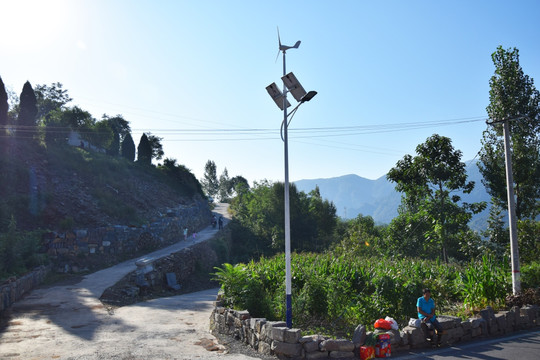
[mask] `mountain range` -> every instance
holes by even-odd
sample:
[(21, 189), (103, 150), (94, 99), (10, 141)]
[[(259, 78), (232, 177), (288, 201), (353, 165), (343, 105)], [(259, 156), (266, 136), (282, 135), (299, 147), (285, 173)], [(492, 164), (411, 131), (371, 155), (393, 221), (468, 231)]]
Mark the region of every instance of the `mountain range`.
[[(360, 214), (372, 217), (377, 224), (387, 224), (398, 215), (397, 211), (401, 201), (401, 194), (395, 190), (395, 183), (388, 181), (385, 175), (375, 180), (371, 180), (352, 174), (332, 178), (308, 179), (293, 182), (299, 191), (310, 192), (318, 186), (322, 197), (334, 203), (336, 207), (338, 216), (344, 219), (351, 219), (356, 217)], [(481, 181), (482, 177), (475, 162), (468, 160), (466, 169), (469, 181), (475, 181), (474, 190), (469, 194), (459, 194), (465, 203), (484, 201), (489, 205), (483, 212), (474, 215), (469, 225), (473, 230), (484, 230), (489, 216), (490, 197)]]

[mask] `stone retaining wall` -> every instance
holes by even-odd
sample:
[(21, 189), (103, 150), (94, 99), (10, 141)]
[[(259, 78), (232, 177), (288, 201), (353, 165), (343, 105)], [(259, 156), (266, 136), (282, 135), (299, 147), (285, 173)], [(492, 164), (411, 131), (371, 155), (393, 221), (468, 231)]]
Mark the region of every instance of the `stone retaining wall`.
[(83, 228), (65, 232), (50, 232), (44, 235), (41, 244), (55, 265), (54, 271), (77, 272), (85, 270), (88, 264), (92, 262), (92, 257), (105, 256), (119, 261), (144, 252), (149, 252), (177, 242), (183, 238), (183, 228), (187, 226), (190, 234), (208, 226), (211, 218), (211, 212), (206, 201), (200, 201), (188, 206), (181, 205), (173, 209), (169, 209), (159, 219), (154, 219), (148, 224), (139, 227), (120, 225), (92, 228)]
[[(58, 272), (78, 272), (88, 270), (88, 264), (99, 258), (107, 258), (110, 262), (115, 263), (145, 250), (151, 251), (164, 247), (180, 240), (183, 236), (182, 229), (187, 226), (190, 234), (208, 226), (211, 220), (211, 212), (206, 201), (200, 201), (187, 206), (182, 204), (176, 208), (167, 210), (159, 219), (155, 219), (149, 224), (138, 227), (118, 225), (105, 227), (80, 229), (64, 232), (50, 232), (44, 235), (42, 242), (43, 249), (49, 256), (53, 264), (52, 270)], [(0, 314), (34, 288), (41, 284), (52, 267), (41, 267), (20, 278), (12, 278), (0, 286)]]
[(0, 315), (11, 306), (15, 302), (19, 300), (33, 289), (42, 283), (45, 277), (50, 270), (50, 268), (46, 266), (40, 266), (33, 271), (19, 278), (12, 278), (10, 279), (0, 286)]
[[(342, 339), (333, 339), (319, 335), (311, 335), (303, 336), (300, 329), (288, 329), (285, 322), (268, 321), (263, 318), (252, 318), (248, 311), (239, 311), (223, 308), (219, 295), (210, 318), (210, 325), (212, 332), (229, 335), (251, 347), (260, 353), (268, 355), (274, 355), (281, 359), (342, 359), (359, 357), (359, 349), (364, 343), (366, 336), (366, 331), (364, 325), (359, 325), (356, 329), (352, 340)], [(496, 313), (489, 307), (481, 311), (480, 316), (463, 321), (458, 317), (440, 316), (438, 318), (445, 332), (442, 338), (443, 346), (482, 337), (495, 336), (539, 326), (540, 322), (539, 306), (533, 306), (515, 307), (508, 311), (503, 311)], [(408, 326), (399, 331), (395, 330), (385, 331), (375, 330), (376, 333), (389, 333), (392, 352), (404, 351), (413, 348), (423, 348), (429, 346), (421, 329)]]

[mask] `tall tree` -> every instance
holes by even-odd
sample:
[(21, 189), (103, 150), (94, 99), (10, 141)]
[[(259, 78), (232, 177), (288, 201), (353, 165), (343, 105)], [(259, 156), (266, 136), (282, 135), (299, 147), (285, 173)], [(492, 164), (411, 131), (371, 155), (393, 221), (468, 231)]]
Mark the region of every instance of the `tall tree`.
[[(495, 66), (495, 73), (490, 80), (490, 103), (486, 109), (490, 119), (494, 121), (513, 119), (509, 124), (512, 152), (513, 179), (516, 198), (516, 215), (518, 219), (535, 218), (540, 212), (540, 151), (540, 93), (534, 86), (534, 80), (525, 75), (519, 63), (519, 52), (517, 48), (504, 50), (500, 45), (492, 55), (492, 59)], [(484, 177), (483, 182), (489, 192), (501, 206), (506, 207), (507, 201), (504, 146), (503, 126), (500, 122), (488, 126), (483, 135), (479, 166), (480, 171)]]
[(227, 168), (225, 167), (222, 173), (219, 178), (219, 193), (220, 201), (223, 202), (227, 202), (230, 198), (230, 197), (232, 190), (232, 185), (231, 180), (229, 177)]
[(63, 89), (63, 84), (56, 82), (58, 83), (53, 83), (49, 86), (39, 84), (35, 87), (34, 92), (36, 96), (37, 106), (38, 111), (36, 117), (38, 122), (44, 122), (54, 110), (58, 110), (63, 109), (72, 99), (69, 97), (67, 89)]
[(1, 76), (0, 78), (0, 136), (3, 136), (7, 125), (8, 125), (8, 109), (9, 111), (8, 95), (5, 89), (5, 86), (3, 82)]
[(110, 145), (106, 150), (109, 155), (116, 156), (120, 155), (120, 145), (125, 136), (130, 133), (131, 130), (128, 121), (124, 119), (122, 115), (117, 115), (113, 117), (109, 117), (108, 115), (104, 114), (102, 118), (103, 121), (106, 121), (113, 132), (113, 139)]
[(56, 142), (65, 142), (71, 130), (79, 133), (83, 139), (93, 142), (95, 137), (94, 132), (95, 120), (90, 113), (76, 106), (64, 109), (56, 109), (52, 111), (43, 119), (45, 126), (45, 138), (47, 143)]
[(204, 192), (210, 197), (215, 197), (219, 190), (219, 183), (216, 170), (216, 165), (214, 161), (208, 160), (205, 166), (205, 170), (201, 184)]
[(139, 144), (137, 148), (137, 161), (140, 163), (144, 165), (151, 165), (152, 157), (152, 150), (149, 143), (147, 135), (143, 133), (140, 139)]
[(121, 145), (121, 156), (125, 158), (132, 162), (135, 160), (135, 146), (134, 142), (130, 133), (128, 133), (124, 138)]
[(162, 158), (164, 154), (162, 143), (163, 138), (161, 137), (156, 136), (150, 133), (148, 133), (148, 140), (150, 145), (151, 151), (151, 157), (154, 159), (158, 160), (162, 159)]
[(36, 118), (38, 110), (36, 97), (33, 89), (29, 81), (24, 84), (20, 97), (20, 105), (18, 117), (18, 128), (17, 132), (19, 137), (32, 137), (35, 132), (36, 122)]
[(458, 204), (462, 198), (454, 192), (470, 193), (474, 187), (474, 182), (468, 182), (464, 164), (461, 160), (462, 152), (454, 149), (449, 138), (434, 134), (416, 148), (417, 156), (407, 155), (401, 160), (388, 173), (387, 178), (396, 183), (396, 190), (405, 194), (402, 202), (404, 210), (425, 214), (427, 222), (431, 224), (431, 229), (428, 234), (427, 240), (439, 246), (442, 258), (447, 262), (449, 242), (458, 233), (467, 229), (467, 224), (473, 213), (479, 212), (485, 208), (486, 203)]

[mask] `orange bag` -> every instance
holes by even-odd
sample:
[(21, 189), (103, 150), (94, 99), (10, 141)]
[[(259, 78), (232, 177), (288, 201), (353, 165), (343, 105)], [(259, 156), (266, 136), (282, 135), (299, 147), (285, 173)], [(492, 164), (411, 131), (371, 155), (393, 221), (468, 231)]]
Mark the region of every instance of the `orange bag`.
[(391, 324), (390, 322), (386, 320), (381, 318), (382, 319), (379, 319), (375, 322), (374, 327), (378, 329), (389, 330), (391, 329)]

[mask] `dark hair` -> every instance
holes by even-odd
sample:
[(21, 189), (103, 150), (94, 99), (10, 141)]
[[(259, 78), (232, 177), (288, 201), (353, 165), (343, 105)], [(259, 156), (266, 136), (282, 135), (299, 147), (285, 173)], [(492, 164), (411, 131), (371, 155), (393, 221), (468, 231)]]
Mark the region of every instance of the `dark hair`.
[(423, 294), (427, 293), (428, 291), (430, 294), (430, 289), (428, 288), (424, 288), (423, 290)]

